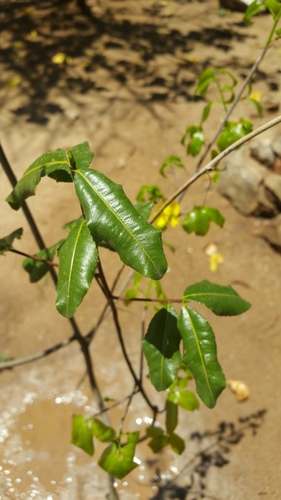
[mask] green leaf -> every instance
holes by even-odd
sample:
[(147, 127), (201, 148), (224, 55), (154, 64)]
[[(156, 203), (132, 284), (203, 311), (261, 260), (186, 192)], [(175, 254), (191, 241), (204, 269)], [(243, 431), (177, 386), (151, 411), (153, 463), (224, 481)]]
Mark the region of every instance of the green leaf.
[(162, 449), (169, 444), (169, 437), (160, 427), (150, 426), (150, 427), (146, 429), (147, 437), (153, 438), (149, 441), (148, 445), (155, 454), (159, 452)]
[[(33, 283), (37, 282), (41, 279), (48, 273), (52, 266), (47, 264), (43, 262), (37, 261), (31, 258), (26, 258), (23, 262), (23, 267), (29, 275), (30, 282)], [(50, 261), (54, 261), (53, 260), (56, 254), (56, 252), (59, 247), (65, 240), (63, 239), (46, 249), (44, 249), (34, 255), (34, 256), (44, 260)]]
[(192, 211), (187, 214), (182, 223), (182, 226), (185, 231), (189, 233), (194, 232), (198, 235), (202, 236), (206, 234), (209, 230), (210, 222), (212, 221), (221, 227), (223, 227), (224, 222), (224, 218), (217, 209), (209, 207), (204, 206), (202, 207), (196, 206)]
[(178, 422), (178, 406), (168, 398), (166, 402), (166, 429), (168, 434), (170, 434), (176, 429)]
[(159, 391), (167, 389), (173, 382), (177, 374), (181, 359), (179, 346), (181, 338), (177, 326), (177, 312), (171, 307), (168, 309), (164, 308), (157, 312), (150, 323), (147, 333), (142, 343), (144, 352), (148, 365), (151, 382), (155, 388)]
[(185, 168), (182, 162), (179, 157), (173, 156), (168, 156), (170, 157), (166, 158), (164, 162), (159, 171), (162, 176), (165, 177), (166, 177), (165, 170), (167, 167), (177, 166), (177, 167), (185, 169)]
[(201, 119), (201, 125), (206, 121), (209, 115), (211, 108), (215, 101), (209, 101), (205, 107), (204, 107)]
[(185, 449), (185, 443), (183, 439), (181, 437), (174, 433), (173, 433), (169, 435), (169, 442), (173, 450), (176, 454), (181, 455)]
[(20, 239), (22, 236), (23, 232), (23, 228), (18, 228), (18, 229), (14, 231), (7, 236), (3, 238), (0, 238), (0, 254), (4, 253), (4, 252), (9, 250), (12, 246), (15, 239)]
[(266, 6), (271, 13), (275, 21), (277, 21), (280, 17), (281, 11), (281, 7), (280, 2), (279, 2), (276, 0), (263, 0), (264, 5)]
[(135, 208), (142, 217), (146, 220), (148, 220), (149, 217), (152, 209), (154, 205), (155, 204), (151, 201), (152, 202), (141, 202), (137, 204), (134, 205)]
[(125, 194), (121, 185), (116, 184), (101, 173), (94, 170), (76, 170), (74, 179), (77, 195), (84, 210), (88, 226), (91, 232), (98, 241), (103, 241), (113, 247), (118, 253), (122, 261), (143, 275), (155, 279), (161, 279), (167, 269), (167, 261), (162, 247), (161, 232), (146, 222), (143, 217), (139, 214)]
[(186, 288), (184, 292), (183, 302), (194, 301), (205, 305), (217, 315), (222, 316), (229, 316), (242, 314), (248, 310), (251, 306), (248, 302), (241, 298), (231, 286), (223, 286), (212, 283), (207, 280), (203, 280)]
[(137, 201), (140, 202), (153, 201), (151, 202), (156, 203), (160, 200), (164, 200), (164, 196), (158, 187), (159, 186), (153, 185), (143, 185), (140, 190), (136, 198)]
[(73, 168), (78, 169), (89, 168), (90, 165), (94, 156), (94, 153), (90, 150), (88, 142), (84, 142), (76, 146), (72, 147), (67, 151), (72, 155), (72, 157), (74, 162), (73, 167)]
[(217, 141), (217, 146), (221, 152), (227, 148), (238, 140), (245, 136), (252, 131), (252, 126), (251, 122), (241, 119), (237, 122), (227, 122), (225, 126), (225, 130), (221, 133)]
[(256, 108), (259, 115), (260, 116), (262, 116), (263, 110), (262, 106), (261, 106), (260, 102), (255, 99), (249, 97), (246, 99), (253, 103)]
[(93, 442), (92, 433), (87, 424), (83, 416), (84, 415), (73, 415), (72, 420), (72, 437), (71, 442), (75, 445), (83, 450), (90, 455), (93, 456), (94, 452), (94, 446)]
[(59, 313), (68, 318), (72, 317), (86, 294), (92, 281), (94, 274), (98, 264), (98, 253), (96, 244), (86, 224), (86, 221), (82, 220), (73, 227), (65, 241), (59, 249), (59, 268), (56, 306)]
[(111, 427), (106, 425), (102, 422), (99, 420), (95, 418), (90, 418), (92, 419), (89, 419), (90, 426), (93, 436), (95, 436), (99, 441), (104, 442), (108, 442), (112, 441), (116, 439), (116, 434), (115, 430)]
[(83, 216), (80, 216), (79, 218), (72, 221), (63, 225), (62, 227), (68, 231), (68, 233), (78, 224), (79, 224), (84, 220)]
[(199, 79), (198, 84), (194, 92), (195, 96), (197, 93), (203, 97), (205, 97), (207, 91), (210, 83), (214, 81), (215, 79), (215, 70), (213, 69), (207, 69), (200, 75)]
[(198, 155), (204, 143), (204, 135), (202, 131), (203, 130), (198, 130), (191, 135), (191, 139), (188, 145), (187, 149), (187, 153), (194, 157)]
[(180, 406), (184, 409), (188, 411), (193, 411), (199, 408), (199, 403), (196, 397), (193, 392), (186, 390), (177, 390), (179, 391), (174, 391), (169, 394), (168, 397), (168, 401), (169, 401), (174, 404)]
[[(118, 446), (114, 443), (105, 449), (100, 458), (98, 462), (101, 468), (105, 470), (109, 474), (120, 479), (122, 479), (134, 469), (138, 466), (140, 462), (134, 457), (136, 445), (136, 441), (135, 438), (130, 438), (128, 434), (128, 443), (124, 446)], [(140, 433), (131, 433), (133, 434), (137, 434), (137, 440)]]
[(278, 37), (280, 37), (281, 35), (281, 28), (280, 28), (275, 31), (275, 32)]
[(259, 12), (264, 8), (264, 6), (261, 2), (260, 4), (260, 0), (254, 0), (248, 7), (246, 11), (243, 19), (245, 24), (248, 25), (254, 24), (251, 22), (251, 18)]
[(233, 88), (237, 83), (237, 81), (234, 75), (228, 70), (224, 68), (219, 68), (217, 71), (220, 73), (228, 75), (232, 81), (232, 85), (231, 88)]
[(183, 340), (184, 352), (183, 359), (192, 373), (195, 380), (197, 392), (199, 396), (205, 405), (210, 408), (214, 407), (218, 397), (226, 385), (225, 378), (217, 358), (217, 353), (215, 337), (211, 327), (205, 318), (191, 308), (183, 305), (178, 321), (178, 326)]
[(71, 178), (70, 161), (66, 150), (59, 149), (54, 152), (48, 152), (39, 157), (26, 171), (18, 182), (11, 194), (6, 199), (6, 200), (14, 210), (18, 210), (21, 206), (23, 200), (35, 194), (35, 189), (43, 176), (52, 174), (56, 170), (64, 169), (67, 176)]

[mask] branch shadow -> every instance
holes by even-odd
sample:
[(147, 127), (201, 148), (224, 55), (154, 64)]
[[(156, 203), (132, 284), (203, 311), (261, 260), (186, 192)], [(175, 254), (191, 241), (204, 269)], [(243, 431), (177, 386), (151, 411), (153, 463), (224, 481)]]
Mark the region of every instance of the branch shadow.
[[(46, 0), (36, 1), (25, 0), (14, 2), (1, 3), (0, 28), (4, 42), (0, 55), (0, 63), (3, 69), (1, 74), (16, 75), (20, 78), (20, 84), (26, 104), (13, 108), (14, 116), (25, 117), (28, 122), (33, 122), (43, 125), (47, 123), (50, 115), (63, 113), (63, 107), (53, 101), (52, 91), (57, 88), (61, 93), (72, 92), (83, 95), (93, 91), (114, 93), (115, 88), (127, 89), (140, 95), (143, 103), (158, 100), (173, 100), (182, 95), (187, 101), (194, 99), (191, 90), (197, 77), (211, 63), (204, 55), (204, 47), (211, 45), (220, 51), (229, 52), (233, 40), (243, 42), (250, 34), (241, 32), (241, 26), (234, 23), (232, 29), (225, 28), (221, 22), (214, 27), (195, 30), (194, 24), (190, 21), (190, 30), (187, 34), (175, 24), (170, 25), (163, 13), (163, 5), (159, 2), (155, 2), (148, 6), (147, 2), (140, 2), (137, 16), (127, 11), (126, 1), (115, 3), (111, 0), (104, 0), (102, 14), (96, 16), (85, 0)], [(188, 55), (193, 49), (195, 42), (202, 44), (202, 61), (185, 60), (182, 55)], [(54, 63), (53, 58), (58, 52), (67, 56), (61, 64)], [(213, 67), (217, 64), (212, 60)]]
[(259, 429), (264, 422), (265, 417), (267, 410), (262, 409), (245, 417), (240, 417), (237, 423), (224, 421), (218, 424), (218, 428), (213, 431), (197, 432), (193, 432), (190, 437), (191, 440), (196, 442), (199, 450), (194, 456), (173, 479), (166, 481), (161, 480), (160, 473), (156, 474), (154, 484), (159, 488), (157, 494), (150, 500), (198, 500), (203, 498), (213, 500), (222, 500), (208, 492), (208, 475), (213, 467), (220, 468), (227, 466), (231, 460), (230, 454), (233, 447), (242, 441), (246, 433), (250, 432), (252, 436), (256, 436)]

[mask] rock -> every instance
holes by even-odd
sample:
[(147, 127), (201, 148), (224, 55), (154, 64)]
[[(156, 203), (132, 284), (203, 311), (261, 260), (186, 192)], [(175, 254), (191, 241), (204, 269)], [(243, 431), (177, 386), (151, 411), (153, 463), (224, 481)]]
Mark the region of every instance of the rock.
[[(281, 176), (277, 174), (270, 174), (265, 178), (264, 183), (265, 187), (273, 194), (277, 201), (277, 203), (281, 208)], [(273, 199), (275, 202), (275, 198), (270, 198)]]
[(281, 136), (279, 136), (273, 141), (272, 146), (271, 145), (273, 151), (277, 156), (281, 158)]
[(263, 221), (262, 225), (253, 231), (254, 236), (260, 237), (267, 241), (276, 251), (281, 251), (281, 213), (274, 218), (275, 219), (267, 220)]
[[(246, 156), (246, 149), (242, 148), (232, 153), (223, 161), (221, 165), (225, 170), (221, 172), (218, 187), (218, 191), (230, 200), (234, 207), (244, 215), (261, 214), (261, 209), (262, 209), (260, 201), (263, 200), (261, 189), (262, 182), (267, 172), (266, 168), (256, 163), (250, 158)], [(266, 201), (266, 204), (271, 202)]]
[(260, 143), (255, 143), (251, 145), (250, 146), (250, 152), (252, 157), (256, 159), (261, 163), (271, 168), (273, 168), (275, 161), (275, 155), (269, 142), (258, 142)]

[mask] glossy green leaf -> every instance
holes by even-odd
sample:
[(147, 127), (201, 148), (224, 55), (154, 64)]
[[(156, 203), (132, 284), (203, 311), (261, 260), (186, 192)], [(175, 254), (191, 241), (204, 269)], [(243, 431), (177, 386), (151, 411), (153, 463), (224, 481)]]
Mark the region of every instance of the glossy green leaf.
[(103, 241), (113, 247), (118, 253), (123, 262), (145, 276), (154, 279), (161, 279), (167, 269), (167, 263), (162, 245), (161, 232), (146, 222), (143, 217), (139, 214), (125, 194), (121, 185), (116, 184), (101, 173), (94, 170), (76, 170), (74, 179), (77, 195), (85, 213), (88, 226), (97, 241)]
[(187, 153), (194, 157), (198, 155), (204, 143), (204, 135), (202, 131), (203, 130), (198, 130), (191, 135), (191, 138), (187, 148)]
[(82, 220), (73, 227), (65, 241), (59, 249), (59, 269), (56, 306), (58, 311), (64, 316), (68, 318), (72, 317), (86, 294), (92, 281), (94, 274), (98, 264), (98, 253), (96, 244), (87, 226), (86, 221)]
[(264, 6), (261, 2), (260, 4), (260, 0), (254, 0), (248, 7), (245, 14), (243, 19), (245, 24), (249, 25), (253, 24), (250, 19), (264, 8)]
[(147, 437), (151, 437), (152, 438), (148, 443), (148, 445), (155, 454), (159, 452), (162, 449), (169, 444), (169, 437), (160, 427), (150, 426), (150, 427), (146, 429)]
[(172, 392), (168, 395), (168, 401), (169, 401), (174, 404), (180, 406), (184, 409), (188, 411), (193, 411), (199, 408), (199, 403), (194, 393), (190, 391), (182, 389), (183, 390), (176, 390)]
[(80, 217), (70, 222), (63, 225), (62, 227), (68, 231), (68, 233), (78, 224), (79, 224), (84, 220), (83, 216), (80, 216)]
[(154, 205), (155, 204), (151, 201), (152, 202), (141, 202), (137, 204), (134, 205), (135, 208), (142, 217), (147, 221), (151, 213), (151, 211)]
[(70, 161), (66, 150), (59, 149), (54, 152), (48, 152), (39, 157), (26, 171), (18, 182), (11, 194), (6, 199), (6, 200), (14, 210), (18, 210), (21, 206), (23, 200), (35, 194), (35, 189), (43, 176), (52, 174), (56, 170), (63, 169), (68, 177), (71, 177), (70, 166)]
[(272, 15), (275, 21), (279, 19), (281, 14), (281, 6), (279, 1), (275, 0), (263, 0), (264, 5), (266, 6)]
[(185, 443), (183, 439), (181, 437), (174, 433), (173, 433), (169, 435), (169, 443), (176, 454), (181, 455), (185, 449)]
[[(41, 279), (48, 273), (52, 266), (44, 262), (37, 261), (31, 258), (26, 258), (23, 262), (23, 267), (29, 275), (30, 282), (33, 283), (37, 282)], [(35, 254), (35, 257), (49, 261), (53, 261), (56, 254), (56, 252), (59, 247), (65, 240), (63, 239), (50, 247), (42, 250)]]
[(84, 415), (73, 415), (72, 420), (72, 437), (71, 442), (75, 445), (83, 450), (90, 455), (93, 456), (94, 452), (94, 447), (92, 433), (87, 424), (83, 416)]
[[(128, 443), (124, 446), (119, 446), (115, 443), (112, 444), (104, 450), (98, 462), (101, 468), (102, 468), (111, 475), (119, 479), (122, 479), (140, 464), (139, 460), (135, 458), (134, 453), (135, 455), (136, 442), (138, 442), (134, 439), (130, 439), (128, 434)], [(131, 433), (137, 435), (138, 440), (139, 433)]]
[(14, 240), (16, 239), (20, 239), (22, 236), (23, 232), (23, 228), (18, 228), (18, 229), (14, 231), (7, 236), (3, 238), (0, 238), (0, 254), (4, 253), (4, 252), (10, 250), (8, 249), (12, 248)]
[(194, 301), (203, 304), (213, 311), (216, 315), (223, 316), (239, 315), (247, 311), (252, 306), (248, 302), (241, 298), (231, 286), (223, 286), (212, 283), (207, 280), (202, 281), (191, 285), (184, 290), (183, 302)]
[(223, 227), (224, 222), (224, 218), (217, 209), (205, 206), (201, 207), (197, 206), (192, 211), (187, 214), (182, 223), (182, 226), (185, 231), (189, 233), (194, 232), (198, 235), (203, 236), (208, 232), (211, 221), (215, 223), (221, 227)]
[(177, 326), (177, 312), (171, 307), (168, 309), (164, 308), (157, 312), (151, 321), (142, 344), (145, 356), (148, 364), (151, 383), (159, 391), (167, 389), (175, 379), (178, 371), (181, 359), (179, 346), (181, 338)]
[(115, 430), (111, 427), (106, 425), (102, 422), (99, 420), (95, 418), (91, 418), (89, 421), (90, 428), (92, 432), (93, 436), (95, 436), (99, 441), (104, 442), (108, 442), (112, 441), (116, 439), (116, 434)]
[(84, 142), (80, 144), (70, 148), (68, 151), (72, 156), (73, 162), (73, 168), (78, 169), (89, 168), (90, 165), (94, 156), (94, 153), (90, 150), (88, 142)]
[(199, 396), (205, 405), (210, 408), (214, 407), (218, 397), (226, 385), (224, 375), (217, 358), (217, 353), (215, 337), (211, 327), (205, 318), (191, 308), (183, 305), (178, 321), (178, 327), (182, 336), (184, 349), (183, 360), (191, 371), (195, 380), (197, 392)]
[(168, 156), (170, 157), (166, 158), (163, 164), (160, 169), (160, 174), (164, 177), (166, 177), (165, 171), (167, 167), (171, 167), (176, 166), (180, 168), (185, 168), (182, 162), (179, 157), (173, 156)]
[(217, 146), (221, 152), (227, 148), (238, 140), (245, 136), (252, 131), (252, 126), (251, 122), (241, 119), (237, 122), (227, 122), (225, 126), (225, 130), (221, 133), (217, 141)]
[(168, 398), (166, 401), (166, 408), (165, 406), (166, 412), (166, 429), (168, 434), (171, 434), (176, 429), (178, 422), (178, 406)]

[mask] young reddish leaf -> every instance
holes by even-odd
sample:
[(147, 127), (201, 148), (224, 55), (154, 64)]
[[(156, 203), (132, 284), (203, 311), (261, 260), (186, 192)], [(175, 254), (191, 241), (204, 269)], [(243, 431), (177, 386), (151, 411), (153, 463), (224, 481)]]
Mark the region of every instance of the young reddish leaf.
[(94, 447), (92, 433), (87, 424), (83, 416), (84, 415), (73, 415), (72, 420), (72, 437), (71, 442), (83, 450), (90, 455), (93, 456), (94, 452)]

